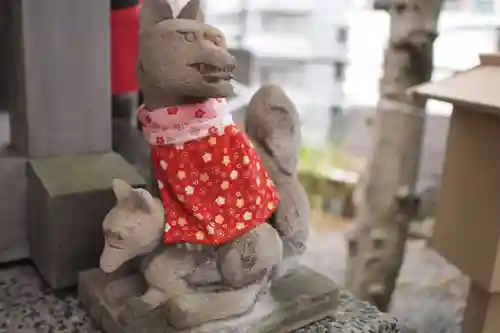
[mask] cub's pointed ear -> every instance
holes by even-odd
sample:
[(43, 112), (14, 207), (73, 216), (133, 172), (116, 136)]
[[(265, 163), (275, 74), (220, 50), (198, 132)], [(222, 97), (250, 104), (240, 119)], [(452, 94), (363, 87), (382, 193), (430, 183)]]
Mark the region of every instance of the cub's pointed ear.
[(128, 183), (123, 180), (116, 178), (112, 180), (112, 189), (116, 197), (118, 202), (122, 202), (129, 198), (131, 195), (133, 191), (133, 189)]
[(167, 0), (144, 0), (141, 6), (140, 13), (140, 30), (146, 29), (153, 26), (158, 23), (166, 20), (173, 19), (173, 12), (171, 7)]
[(205, 18), (204, 14), (201, 10), (201, 8), (198, 12), (198, 14), (196, 20), (201, 22), (205, 22)]
[(182, 19), (197, 20), (203, 21), (203, 15), (200, 11), (200, 1), (198, 0), (190, 0), (182, 9), (177, 17), (178, 19)]
[(147, 191), (143, 189), (134, 189), (130, 197), (134, 205), (137, 209), (139, 209), (148, 214), (154, 214), (157, 210), (154, 199), (151, 194)]

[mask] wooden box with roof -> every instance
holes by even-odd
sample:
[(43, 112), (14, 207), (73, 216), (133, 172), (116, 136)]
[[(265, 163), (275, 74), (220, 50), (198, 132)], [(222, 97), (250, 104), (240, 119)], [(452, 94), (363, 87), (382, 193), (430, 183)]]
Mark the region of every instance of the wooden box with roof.
[(463, 333), (495, 333), (500, 331), (500, 242), (500, 151), (497, 146), (500, 140), (500, 54), (480, 55), (480, 64), (474, 68), (461, 72), (441, 81), (423, 84), (412, 89), (411, 92), (423, 98), (428, 98), (453, 104), (453, 111), (451, 117), (437, 211), (437, 217), (433, 243), (436, 250), (472, 280), (463, 325)]

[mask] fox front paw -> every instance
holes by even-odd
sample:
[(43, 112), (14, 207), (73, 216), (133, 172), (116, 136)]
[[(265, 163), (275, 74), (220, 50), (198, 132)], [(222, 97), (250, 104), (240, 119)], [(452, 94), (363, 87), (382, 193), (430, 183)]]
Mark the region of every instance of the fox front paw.
[(126, 301), (124, 306), (122, 310), (120, 311), (119, 316), (119, 320), (122, 325), (127, 325), (141, 317), (143, 317), (150, 312), (154, 310), (154, 306), (146, 302), (139, 297), (133, 297)]

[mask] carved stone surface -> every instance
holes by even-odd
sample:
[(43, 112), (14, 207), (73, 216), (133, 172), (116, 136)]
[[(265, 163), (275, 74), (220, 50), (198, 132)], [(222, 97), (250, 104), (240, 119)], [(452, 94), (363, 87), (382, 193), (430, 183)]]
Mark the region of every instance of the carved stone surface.
[(297, 176), (297, 172), (301, 139), (299, 115), (293, 103), (280, 86), (272, 85), (264, 85), (252, 97), (245, 114), (245, 130), (252, 141), (257, 152), (260, 156), (271, 178), (276, 185), (280, 196), (280, 202), (273, 218), (270, 222), (280, 235), (283, 242), (285, 259), (297, 257), (305, 252), (309, 231), (309, 219), (310, 207), (307, 195)]
[[(164, 205), (147, 191), (131, 188), (125, 181), (114, 179), (113, 188), (117, 202), (107, 215), (103, 223), (105, 239), (100, 266), (104, 272), (112, 273), (131, 258), (141, 258), (141, 271), (148, 288), (125, 301), (118, 317), (121, 323), (135, 323), (156, 313), (156, 309), (164, 308), (163, 318), (168, 317), (172, 326), (178, 329), (192, 328), (213, 321), (240, 315), (251, 310), (261, 291), (268, 291), (268, 280), (281, 276), (294, 266), (291, 259), (288, 265), (280, 265), (281, 260), (296, 257), (304, 252), (309, 228), (307, 196), (296, 179), (297, 158), (300, 141), (298, 114), (293, 104), (281, 88), (273, 86), (261, 88), (254, 98), (252, 124), (267, 130), (263, 132), (253, 131), (251, 136), (268, 154), (261, 159), (279, 191), (280, 202), (271, 220), (251, 229), (220, 245), (179, 243), (175, 246), (163, 246), (163, 236), (175, 228), (189, 229), (184, 223), (195, 223), (169, 210), (167, 199), (174, 201), (207, 225), (198, 231), (205, 237), (203, 230), (213, 234), (215, 223), (228, 228), (219, 217), (204, 219), (199, 206), (187, 209), (191, 202), (184, 195), (169, 199), (167, 184), (171, 180), (158, 178)], [(145, 0), (141, 7), (139, 37), (138, 77), (144, 97), (145, 111), (156, 112), (166, 107), (198, 104), (208, 99), (228, 97), (233, 91), (231, 80), (235, 59), (228, 51), (222, 31), (204, 23), (200, 15), (199, 0), (190, 0), (181, 9), (172, 2), (160, 0)], [(151, 114), (141, 118), (148, 132), (176, 125), (157, 122)], [(157, 177), (164, 177), (158, 171), (172, 169), (171, 163), (162, 159), (157, 166)], [(152, 150), (156, 157), (164, 150), (157, 142)], [(255, 172), (249, 177), (255, 177), (255, 184), (260, 185), (262, 177)], [(251, 204), (249, 195), (238, 205)], [(212, 263), (212, 269), (206, 270), (203, 266), (208, 262)], [(263, 198), (257, 195), (255, 205), (260, 205)], [(200, 175), (206, 166), (196, 166)], [(240, 131), (233, 131), (242, 136), (242, 142), (248, 142)], [(261, 170), (260, 161), (251, 168)], [(213, 181), (201, 186), (212, 187)], [(171, 157), (182, 152), (182, 146)], [(252, 143), (242, 147), (253, 149)], [(226, 124), (221, 117), (219, 126)], [(239, 149), (240, 145), (235, 145), (232, 150)], [(222, 147), (213, 147), (215, 152)], [(187, 130), (182, 123), (180, 128)], [(226, 177), (222, 171), (220, 177)], [(268, 122), (264, 127), (262, 121)]]
[[(91, 316), (106, 333), (213, 333), (241, 333), (288, 332), (330, 315), (332, 315), (338, 304), (338, 288), (330, 279), (302, 265), (296, 270), (274, 282), (268, 290), (260, 294), (253, 310), (241, 316), (211, 322), (207, 324), (184, 330), (177, 330), (169, 324), (165, 309), (161, 307), (126, 326), (121, 325), (118, 316), (126, 299), (139, 295), (145, 290), (145, 285), (140, 276), (132, 275), (122, 278), (118, 284), (113, 284), (114, 290), (105, 288), (110, 278), (100, 270), (91, 270), (80, 274), (79, 283), (79, 297), (89, 311)], [(192, 320), (192, 316), (202, 316), (219, 311), (224, 305), (215, 303), (208, 299), (200, 303), (191, 301), (186, 294), (185, 308), (176, 313), (177, 319)], [(244, 303), (245, 293), (233, 295), (228, 301), (233, 307), (237, 307), (240, 301)], [(199, 309), (204, 311), (195, 311)]]
[(28, 187), (27, 196), (29, 233), (28, 238), (32, 259), (47, 282), (53, 288), (60, 288), (76, 284), (78, 272), (98, 265), (100, 252), (103, 244), (102, 221), (114, 201), (111, 185), (112, 179), (115, 175), (125, 178), (134, 186), (145, 186), (145, 182), (123, 158), (113, 152), (106, 154), (83, 155), (33, 159), (28, 163)]
[[(258, 91), (250, 103), (246, 129), (279, 193), (280, 202), (275, 213), (269, 220), (220, 245), (180, 243), (176, 245), (163, 245), (163, 236), (176, 226), (185, 229), (186, 219), (169, 211), (167, 179), (157, 178), (164, 205), (144, 189), (132, 189), (124, 180), (114, 179), (113, 188), (117, 202), (104, 219), (103, 228), (105, 239), (100, 265), (103, 272), (111, 273), (133, 258), (140, 259), (140, 274), (106, 282), (100, 270), (84, 276), (81, 284), (82, 296), (97, 320), (107, 332), (254, 332), (289, 331), (309, 323), (333, 310), (336, 304), (336, 287), (330, 280), (305, 268), (297, 268), (297, 257), (304, 252), (309, 232), (309, 205), (306, 194), (296, 177), (300, 136), (298, 114), (293, 104), (280, 87), (266, 85)], [(145, 101), (145, 112), (156, 112), (164, 107), (194, 105), (208, 99), (229, 97), (233, 90), (231, 80), (235, 59), (228, 51), (222, 32), (204, 23), (199, 10), (199, 0), (190, 0), (181, 8), (162, 0), (146, 0), (141, 7), (139, 37), (138, 77)], [(206, 225), (196, 241), (202, 241), (205, 227), (213, 235), (215, 223), (223, 224), (223, 220), (203, 217), (200, 206), (186, 209)], [(174, 125), (157, 122), (151, 114), (140, 118), (148, 132)], [(192, 202), (180, 194), (174, 200), (186, 208)], [(156, 171), (172, 169), (170, 162), (161, 159)], [(163, 149), (157, 136), (152, 152), (157, 156)], [(96, 292), (84, 286), (100, 282)], [(240, 205), (251, 204), (250, 197), (241, 200)], [(261, 183), (261, 175), (254, 174), (257, 186)], [(253, 144), (240, 145), (253, 150)], [(255, 164), (255, 170), (261, 170), (260, 164)], [(239, 149), (239, 144), (229, 149)], [(242, 142), (249, 142), (243, 135)]]

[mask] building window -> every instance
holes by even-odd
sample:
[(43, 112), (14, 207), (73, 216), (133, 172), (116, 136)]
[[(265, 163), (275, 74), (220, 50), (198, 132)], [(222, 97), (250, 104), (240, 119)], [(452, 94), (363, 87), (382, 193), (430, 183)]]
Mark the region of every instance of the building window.
[(261, 15), (262, 25), (262, 30), (267, 33), (302, 33), (308, 26), (309, 21), (307, 16), (293, 15), (288, 15), (284, 13), (266, 13)]
[(390, 6), (390, 0), (374, 0), (373, 3), (373, 9), (378, 10), (388, 10)]
[(494, 9), (494, 4), (493, 0), (475, 0), (475, 7), (476, 11), (484, 13), (493, 13)]
[(338, 106), (332, 106), (330, 109), (330, 111), (332, 118), (335, 117), (336, 117), (342, 114), (342, 108)]
[(458, 0), (445, 0), (444, 3), (444, 8), (448, 10), (459, 10), (460, 8), (460, 1)]
[(345, 136), (346, 126), (346, 117), (344, 116), (342, 107), (338, 106), (330, 106), (329, 130), (329, 135), (331, 143), (337, 144), (342, 142)]
[(345, 64), (341, 62), (335, 62), (334, 65), (334, 69), (335, 81), (338, 82), (343, 82), (345, 78)]
[(337, 42), (340, 44), (344, 44), (348, 42), (348, 29), (344, 27), (337, 29)]
[(282, 65), (278, 66), (261, 66), (260, 71), (261, 84), (275, 84), (284, 85), (291, 88), (295, 88), (299, 89), (303, 87), (305, 67), (301, 64), (291, 64), (287, 66)]

